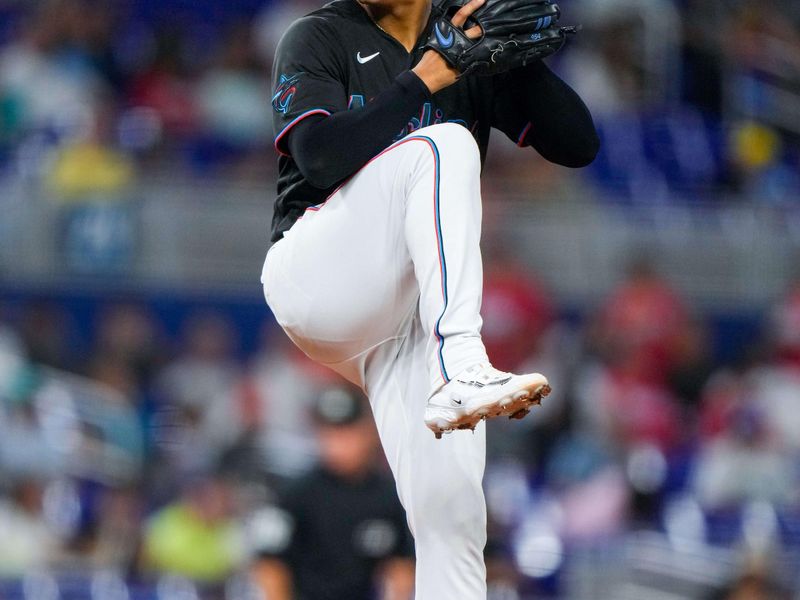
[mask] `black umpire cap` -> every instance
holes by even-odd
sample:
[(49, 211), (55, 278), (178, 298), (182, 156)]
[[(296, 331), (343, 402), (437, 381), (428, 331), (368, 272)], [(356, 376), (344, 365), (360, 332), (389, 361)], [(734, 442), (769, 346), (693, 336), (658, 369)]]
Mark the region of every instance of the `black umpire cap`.
[(318, 425), (333, 426), (344, 426), (359, 422), (368, 412), (366, 399), (360, 391), (355, 387), (343, 385), (337, 385), (326, 389), (322, 391), (313, 406), (313, 414), (314, 420)]

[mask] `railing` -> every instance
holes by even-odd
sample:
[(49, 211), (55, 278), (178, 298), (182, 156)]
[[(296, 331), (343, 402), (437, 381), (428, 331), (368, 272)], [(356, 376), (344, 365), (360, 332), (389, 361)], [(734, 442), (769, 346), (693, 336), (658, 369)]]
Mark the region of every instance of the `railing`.
[[(205, 182), (169, 180), (146, 183), (127, 193), (124, 200), (58, 204), (37, 189), (0, 184), (0, 285), (66, 289), (78, 286), (118, 290), (208, 291), (250, 295), (260, 294), (259, 274), (268, 243), (273, 189), (210, 180)], [(578, 307), (598, 300), (619, 281), (631, 259), (646, 253), (681, 292), (697, 304), (755, 310), (774, 300), (796, 275), (800, 252), (800, 211), (736, 202), (686, 206), (669, 204), (624, 206), (588, 198), (569, 200), (530, 199), (527, 190), (506, 186), (503, 193), (486, 199), (485, 248), (501, 242), (541, 277), (559, 300)]]

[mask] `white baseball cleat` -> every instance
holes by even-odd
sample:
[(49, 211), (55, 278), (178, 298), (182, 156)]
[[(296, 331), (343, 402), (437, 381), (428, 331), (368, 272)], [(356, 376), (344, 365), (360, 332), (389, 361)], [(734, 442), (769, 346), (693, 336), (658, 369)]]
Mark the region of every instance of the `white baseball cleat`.
[(428, 428), (432, 430), (438, 439), (445, 433), (460, 429), (474, 429), (481, 420), (502, 416), (519, 419), (523, 418), (529, 412), (531, 407), (541, 403), (541, 399), (549, 394), (551, 389), (546, 378), (539, 373), (516, 375), (500, 371), (486, 363), (481, 363), (463, 371), (430, 397), (425, 412), (425, 422)]

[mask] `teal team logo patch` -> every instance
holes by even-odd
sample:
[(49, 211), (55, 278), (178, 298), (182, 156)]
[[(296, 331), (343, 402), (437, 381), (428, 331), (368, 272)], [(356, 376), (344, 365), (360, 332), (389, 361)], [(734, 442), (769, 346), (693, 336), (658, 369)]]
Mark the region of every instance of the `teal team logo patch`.
[(281, 74), (274, 94), (272, 98), (272, 105), (275, 111), (283, 114), (287, 114), (297, 90), (297, 83), (302, 72), (291, 76)]

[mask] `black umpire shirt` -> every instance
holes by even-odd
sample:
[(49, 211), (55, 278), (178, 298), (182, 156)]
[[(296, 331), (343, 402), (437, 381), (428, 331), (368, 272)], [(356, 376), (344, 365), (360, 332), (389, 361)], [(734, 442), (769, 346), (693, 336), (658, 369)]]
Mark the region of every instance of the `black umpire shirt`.
[(568, 166), (583, 166), (593, 160), (598, 144), (590, 114), (578, 96), (540, 61), (528, 67), (492, 77), (467, 76), (433, 95), (410, 69), (421, 59), (426, 41), (439, 11), (435, 1), (430, 18), (412, 53), (379, 28), (356, 0), (335, 0), (294, 23), (284, 35), (278, 47), (273, 70), (273, 106), (275, 146), (280, 155), (278, 189), (272, 232), (273, 241), (280, 239), (307, 207), (322, 203), (338, 185), (391, 143), (422, 127), (447, 122), (462, 124), (474, 135), (484, 161), (491, 127), (497, 128), (521, 146), (534, 146), (546, 159)]
[(279, 559), (286, 563), (292, 572), (295, 597), (299, 600), (368, 600), (376, 597), (373, 590), (377, 568), (388, 558), (413, 558), (413, 541), (407, 526), (404, 511), (397, 497), (394, 483), (389, 477), (374, 472), (361, 481), (344, 480), (320, 467), (301, 479), (282, 498), (280, 507), (266, 508), (256, 516), (252, 529), (258, 551), (262, 557)]

